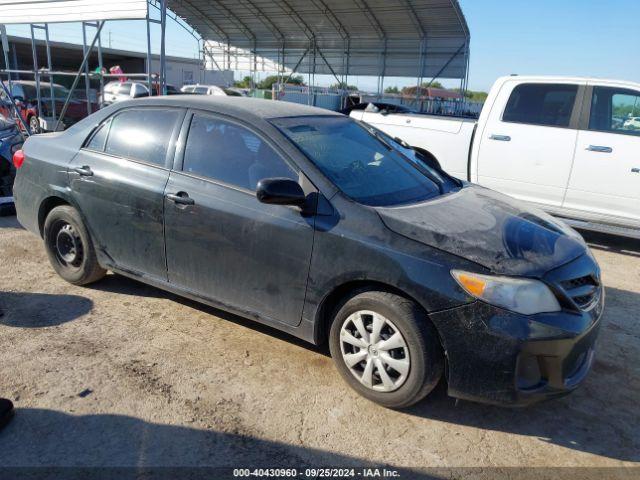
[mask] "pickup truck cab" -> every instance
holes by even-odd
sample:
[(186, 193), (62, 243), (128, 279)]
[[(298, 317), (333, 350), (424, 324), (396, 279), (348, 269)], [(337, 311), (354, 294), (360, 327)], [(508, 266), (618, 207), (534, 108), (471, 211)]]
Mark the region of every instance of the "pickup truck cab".
[(640, 238), (640, 84), (622, 81), (560, 77), (531, 77), (511, 76), (499, 78), (492, 87), (478, 121), (418, 114), (389, 114), (385, 112), (353, 111), (349, 116), (365, 121), (392, 136), (400, 138), (437, 162), (450, 174), (532, 203), (559, 217), (576, 227)]

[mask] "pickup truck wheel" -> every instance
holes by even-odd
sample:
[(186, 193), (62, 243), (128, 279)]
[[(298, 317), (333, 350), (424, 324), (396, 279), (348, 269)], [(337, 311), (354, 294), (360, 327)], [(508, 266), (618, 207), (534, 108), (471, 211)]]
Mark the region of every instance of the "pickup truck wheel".
[(442, 351), (437, 333), (426, 314), (415, 302), (391, 293), (378, 291), (367, 291), (355, 295), (339, 306), (331, 327), (329, 338), (331, 354), (341, 375), (352, 388), (368, 399), (389, 408), (405, 408), (421, 400), (435, 388), (442, 374), (444, 363)]
[(96, 281), (102, 278), (107, 272), (98, 264), (93, 244), (77, 210), (70, 206), (65, 205), (53, 208), (46, 218), (44, 225), (44, 243), (50, 261), (53, 267), (62, 278), (75, 285), (85, 285)]

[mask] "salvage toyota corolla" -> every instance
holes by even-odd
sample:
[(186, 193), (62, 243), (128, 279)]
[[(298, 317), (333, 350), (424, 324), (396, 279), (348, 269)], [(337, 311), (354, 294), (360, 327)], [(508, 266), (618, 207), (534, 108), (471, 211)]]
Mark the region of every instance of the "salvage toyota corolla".
[(404, 143), (345, 116), (306, 106), (254, 99), (181, 96), (135, 100), (105, 108), (61, 133), (33, 136), (16, 155), (15, 201), (20, 224), (42, 237), (53, 268), (67, 281), (80, 286), (101, 279), (107, 269), (280, 329), (318, 345), (327, 340), (339, 373), (360, 395), (391, 408), (407, 407), (425, 397), (444, 375), (450, 396), (489, 403), (522, 405), (571, 392), (584, 378), (591, 367), (604, 297), (599, 268), (581, 237), (561, 222), (495, 192), (455, 179), (429, 165)]

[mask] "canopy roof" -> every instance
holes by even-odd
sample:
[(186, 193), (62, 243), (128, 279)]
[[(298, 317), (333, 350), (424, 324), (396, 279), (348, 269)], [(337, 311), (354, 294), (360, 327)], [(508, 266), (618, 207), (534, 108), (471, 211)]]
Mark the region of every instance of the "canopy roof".
[(469, 30), (457, 0), (168, 0), (168, 6), (196, 30), (205, 41), (217, 42), (250, 51), (259, 57), (267, 58), (299, 72), (314, 72), (320, 74), (389, 76), (462, 78), (466, 77)]

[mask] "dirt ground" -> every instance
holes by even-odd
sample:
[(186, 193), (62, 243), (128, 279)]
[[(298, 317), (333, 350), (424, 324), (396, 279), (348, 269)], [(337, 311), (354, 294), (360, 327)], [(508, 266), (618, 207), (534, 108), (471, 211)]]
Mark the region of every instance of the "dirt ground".
[(424, 467), (483, 467), (485, 473), (496, 467), (550, 466), (599, 467), (640, 466), (640, 242), (591, 235), (587, 237), (603, 270), (607, 302), (595, 365), (584, 386), (568, 397), (525, 409), (507, 409), (451, 400), (440, 387), (428, 400), (405, 412), (388, 411), (356, 395), (342, 382), (326, 352), (275, 331), (113, 274), (89, 288), (71, 286), (57, 276), (48, 263), (40, 239), (21, 229), (14, 217), (0, 218), (0, 389), (0, 396), (12, 397), (18, 410), (14, 419), (0, 434), (0, 466), (294, 466), (383, 465), (413, 469)]

